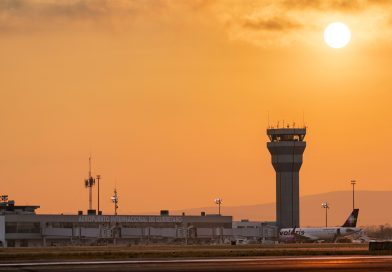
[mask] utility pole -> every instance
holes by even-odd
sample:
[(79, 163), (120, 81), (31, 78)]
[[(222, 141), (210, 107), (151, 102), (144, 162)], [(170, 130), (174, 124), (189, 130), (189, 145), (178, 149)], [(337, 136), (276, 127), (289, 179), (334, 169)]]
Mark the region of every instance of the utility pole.
[(355, 186), (356, 182), (355, 180), (351, 180), (352, 190), (352, 199), (353, 211), (355, 208)]
[(97, 175), (96, 180), (97, 178), (98, 188), (98, 216), (100, 213), (100, 183), (101, 175)]
[(221, 205), (223, 202), (224, 201), (220, 198), (216, 198), (214, 201), (216, 202), (214, 203), (218, 205), (218, 213), (220, 217), (221, 214)]
[(322, 202), (322, 208), (324, 208), (326, 213), (325, 216), (325, 225), (327, 229), (328, 225), (328, 209), (330, 208), (328, 202), (324, 202), (323, 204)]

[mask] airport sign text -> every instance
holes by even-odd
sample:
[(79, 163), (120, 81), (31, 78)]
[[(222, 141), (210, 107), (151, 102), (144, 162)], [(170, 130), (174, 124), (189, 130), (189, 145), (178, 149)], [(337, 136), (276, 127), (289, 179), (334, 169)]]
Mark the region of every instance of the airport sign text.
[(119, 223), (180, 223), (183, 221), (182, 217), (178, 216), (112, 216), (92, 215), (81, 215), (83, 216), (79, 216), (78, 221), (81, 222), (105, 223), (112, 223), (110, 222)]

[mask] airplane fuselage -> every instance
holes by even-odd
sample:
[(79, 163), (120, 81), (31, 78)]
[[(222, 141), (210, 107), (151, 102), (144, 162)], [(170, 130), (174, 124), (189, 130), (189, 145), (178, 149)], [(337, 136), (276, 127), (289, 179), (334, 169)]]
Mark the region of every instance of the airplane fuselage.
[(359, 228), (351, 227), (327, 227), (325, 228), (289, 228), (281, 229), (279, 233), (279, 239), (284, 242), (297, 241), (303, 240), (314, 241), (322, 240), (327, 241), (334, 241), (338, 237), (342, 237), (354, 234), (359, 232), (360, 230)]

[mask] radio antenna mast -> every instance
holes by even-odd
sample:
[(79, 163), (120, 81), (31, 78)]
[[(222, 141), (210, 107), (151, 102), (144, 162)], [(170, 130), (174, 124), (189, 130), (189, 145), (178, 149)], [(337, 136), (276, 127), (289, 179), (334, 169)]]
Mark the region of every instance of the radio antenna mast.
[(91, 156), (90, 154), (89, 161), (89, 175), (87, 179), (85, 179), (85, 187), (88, 188), (89, 192), (89, 210), (92, 210), (92, 188), (95, 184), (95, 179), (92, 177), (91, 172)]
[(118, 196), (116, 187), (115, 187), (114, 192), (114, 194), (111, 198), (111, 199), (114, 204), (114, 211), (115, 213), (113, 214), (117, 215), (118, 204), (119, 198)]
[(91, 154), (89, 157), (89, 177), (91, 177)]

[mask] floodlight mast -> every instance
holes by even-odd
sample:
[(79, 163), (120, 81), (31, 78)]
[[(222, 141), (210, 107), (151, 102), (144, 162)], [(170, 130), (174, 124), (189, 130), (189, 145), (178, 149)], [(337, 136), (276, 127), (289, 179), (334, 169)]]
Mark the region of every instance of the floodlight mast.
[(221, 205), (223, 202), (224, 201), (220, 198), (216, 198), (214, 201), (216, 205), (217, 203), (218, 207), (218, 214), (221, 215)]
[(328, 226), (328, 209), (330, 208), (328, 202), (324, 202), (323, 204), (322, 202), (322, 208), (324, 208), (326, 212), (325, 217), (326, 215), (325, 221), (326, 219), (325, 223), (326, 227)]
[(89, 210), (92, 210), (92, 188), (95, 184), (95, 179), (92, 177), (91, 172), (91, 155), (89, 158), (89, 175), (87, 179), (85, 181), (85, 187), (89, 189)]

